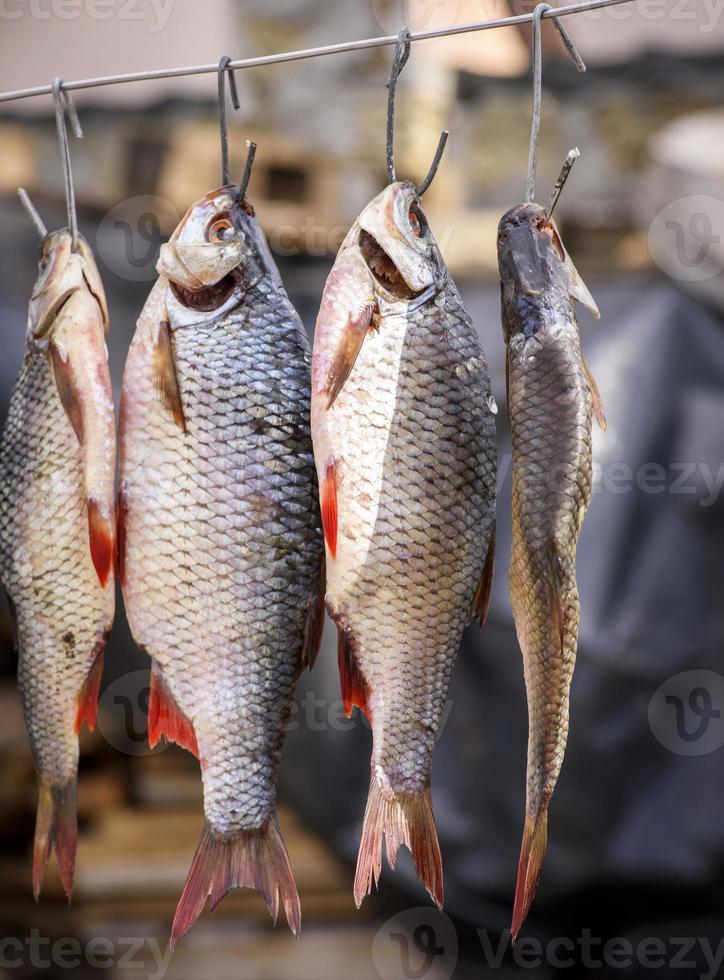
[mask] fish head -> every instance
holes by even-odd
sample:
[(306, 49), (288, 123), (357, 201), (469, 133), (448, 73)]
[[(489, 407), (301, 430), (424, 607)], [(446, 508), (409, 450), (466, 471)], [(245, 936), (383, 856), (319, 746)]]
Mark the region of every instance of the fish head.
[(48, 339), (59, 311), (75, 291), (82, 289), (90, 290), (97, 300), (102, 313), (104, 330), (108, 331), (108, 313), (105, 295), (98, 270), (90, 248), (84, 238), (79, 235), (77, 249), (73, 251), (70, 231), (66, 228), (48, 233), (40, 244), (38, 273), (29, 304), (28, 331), (36, 341), (44, 341)]
[(566, 251), (554, 220), (546, 217), (545, 208), (535, 203), (519, 204), (505, 213), (499, 223), (497, 244), (505, 327), (509, 331), (521, 318), (522, 313), (529, 303), (549, 300), (557, 295), (578, 301), (599, 318), (600, 313), (594, 300)]
[(264, 266), (266, 259), (273, 264), (254, 216), (253, 208), (245, 201), (239, 201), (237, 186), (226, 186), (211, 192), (191, 207), (181, 221), (168, 242), (161, 247), (157, 271), (169, 280), (172, 306), (177, 307), (180, 320), (196, 315), (196, 323), (206, 313), (214, 316), (238, 304), (246, 283)]
[(357, 221), (359, 229), (358, 245), (362, 256), (372, 275), (377, 292), (388, 301), (410, 300), (439, 283), (444, 276), (445, 268), (438, 247), (422, 209), (420, 199), (414, 184), (406, 181), (391, 183), (363, 209)]

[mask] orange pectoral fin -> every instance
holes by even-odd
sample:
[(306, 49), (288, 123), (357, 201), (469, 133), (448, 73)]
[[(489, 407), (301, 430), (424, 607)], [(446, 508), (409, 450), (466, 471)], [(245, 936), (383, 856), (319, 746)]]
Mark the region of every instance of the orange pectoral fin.
[(343, 387), (352, 370), (368, 331), (372, 325), (377, 308), (375, 303), (367, 303), (357, 315), (349, 315), (339, 342), (335, 351), (326, 384), (328, 398), (327, 409), (331, 408)]
[(178, 706), (165, 681), (154, 664), (151, 671), (148, 707), (148, 740), (150, 747), (154, 748), (162, 736), (169, 741), (173, 741), (193, 754), (198, 758), (199, 754), (197, 740), (192, 724)]
[(84, 433), (83, 420), (79, 394), (69, 358), (61, 345), (51, 340), (49, 346), (50, 357), (53, 367), (56, 386), (61, 402), (80, 444), (83, 445), (84, 439)]
[(328, 460), (326, 467), (326, 471), (320, 491), (320, 508), (325, 540), (332, 558), (336, 558), (338, 527), (337, 492), (337, 483), (338, 479), (337, 464), (336, 460)]
[(78, 699), (76, 716), (74, 728), (76, 735), (80, 730), (85, 720), (89, 731), (93, 731), (96, 723), (98, 704), (98, 699), (103, 670), (103, 653), (102, 649), (97, 655), (83, 685)]
[(481, 626), (485, 623), (489, 610), (495, 562), (495, 554), (496, 532), (495, 523), (493, 523), (488, 549), (482, 573), (473, 601), (471, 611), (471, 619), (477, 619)]
[(607, 426), (602, 401), (597, 385), (586, 360), (582, 358), (585, 373), (592, 399), (592, 406), (594, 414), (600, 429), (605, 432)]
[(104, 516), (97, 500), (88, 497), (87, 504), (89, 535), (89, 542), (91, 558), (102, 589), (107, 585), (115, 563), (115, 516), (111, 513)]
[(165, 320), (160, 322), (156, 331), (153, 352), (153, 374), (157, 393), (163, 404), (171, 413), (178, 426), (186, 433), (186, 424), (174, 356), (173, 339), (169, 323)]

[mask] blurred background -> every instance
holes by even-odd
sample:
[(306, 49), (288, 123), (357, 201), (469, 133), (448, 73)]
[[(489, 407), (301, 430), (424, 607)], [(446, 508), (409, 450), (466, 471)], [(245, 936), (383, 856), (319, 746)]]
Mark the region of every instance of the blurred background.
[[(433, 772), (434, 801), (446, 875), (446, 914), (433, 912), (406, 856), (357, 913), (352, 900), (353, 869), (367, 790), (370, 731), (358, 713), (348, 722), (341, 711), (333, 630), (328, 628), (316, 669), (301, 683), (283, 755), (281, 819), (302, 899), (304, 928), (296, 943), (282, 921), (274, 930), (257, 894), (235, 892), (201, 918), (170, 959), (166, 947), (170, 923), (200, 831), (202, 814), (197, 762), (174, 745), (150, 753), (144, 739), (149, 660), (134, 647), (120, 606), (106, 656), (99, 729), (83, 736), (79, 791), (80, 836), (74, 905), (68, 909), (53, 864), (39, 905), (32, 903), (29, 868), (37, 789), (15, 683), (15, 658), (6, 608), (0, 629), (0, 977), (288, 980), (510, 977), (724, 976), (724, 10), (722, 0), (643, 0), (565, 19), (589, 71), (578, 75), (550, 22), (543, 24), (543, 107), (538, 189), (545, 201), (569, 146), (582, 150), (556, 212), (565, 243), (602, 310), (600, 324), (580, 312), (584, 348), (605, 404), (609, 430), (595, 433), (595, 493), (578, 548), (582, 619), (567, 757), (551, 809), (548, 854), (533, 912), (514, 951), (507, 936), (523, 818), (526, 718), (522, 669), (508, 598), (510, 464), (495, 244), (496, 221), (523, 196), (530, 120), (530, 27), (509, 28), (416, 43), (399, 85), (396, 139), (398, 173), (419, 180), (427, 170), (441, 127), (452, 130), (447, 153), (424, 207), (479, 331), (493, 375), (500, 449), (497, 567), (490, 621), (465, 635)], [(531, 10), (517, 0), (208, 0), (5, 0), (0, 6), (0, 91), (108, 73), (216, 62), (223, 53), (242, 57), (472, 21)], [(249, 192), (289, 292), (311, 335), (320, 295), (337, 248), (359, 209), (384, 185), (384, 118), (391, 47), (237, 72), (242, 111), (230, 114), (231, 171), (240, 177), (248, 138), (259, 143)], [(215, 76), (202, 75), (82, 91), (74, 96), (86, 136), (70, 140), (81, 227), (96, 253), (111, 309), (110, 357), (116, 393), (136, 318), (152, 284), (158, 250), (188, 206), (220, 182)], [(27, 304), (36, 272), (37, 240), (14, 192), (25, 185), (50, 229), (66, 224), (51, 97), (0, 104), (0, 412), (3, 418), (22, 356)]]

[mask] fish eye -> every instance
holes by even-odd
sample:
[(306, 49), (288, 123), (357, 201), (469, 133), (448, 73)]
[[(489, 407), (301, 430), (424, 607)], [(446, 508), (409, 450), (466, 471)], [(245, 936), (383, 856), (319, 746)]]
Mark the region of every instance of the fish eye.
[(408, 218), (413, 235), (419, 238), (423, 236), (427, 229), (427, 222), (422, 212), (414, 203), (410, 208), (408, 214)]
[(233, 239), (236, 235), (236, 230), (231, 220), (228, 216), (218, 216), (212, 220), (207, 229), (207, 240), (214, 244), (223, 244)]

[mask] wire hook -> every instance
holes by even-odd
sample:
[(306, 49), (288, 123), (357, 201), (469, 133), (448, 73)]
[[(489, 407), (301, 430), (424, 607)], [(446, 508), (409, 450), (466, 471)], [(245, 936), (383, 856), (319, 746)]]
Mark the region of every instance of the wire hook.
[[(386, 159), (388, 179), (391, 184), (397, 180), (394, 158), (394, 124), (397, 82), (400, 74), (408, 60), (410, 53), (410, 31), (406, 26), (399, 33), (395, 48), (390, 75), (386, 85), (388, 89), (387, 121), (386, 126)], [(434, 158), (427, 174), (416, 190), (420, 197), (427, 190), (435, 176), (441, 160), (449, 134), (447, 130), (443, 130), (440, 136)]]
[(240, 107), (240, 103), (234, 73), (228, 66), (232, 60), (230, 56), (225, 55), (219, 60), (218, 71), (218, 103), (221, 151), (221, 182), (224, 187), (230, 185), (228, 139), (228, 129), (226, 105), (226, 87), (225, 82), (228, 74), (229, 88), (233, 106), (237, 111)]
[(549, 221), (568, 177), (575, 161), (580, 155), (580, 150), (576, 147), (569, 150), (564, 162), (558, 178), (555, 184), (545, 211), (545, 220)]
[(247, 139), (246, 144), (248, 148), (247, 156), (243, 174), (239, 189), (239, 199), (242, 203), (245, 199), (257, 148), (257, 144)]
[(78, 239), (78, 228), (75, 195), (72, 175), (67, 127), (68, 121), (76, 138), (82, 138), (83, 135), (76, 109), (68, 92), (63, 89), (63, 80), (59, 78), (54, 78), (52, 86), (58, 140), (60, 149), (65, 191), (68, 225), (71, 236), (71, 246), (73, 251), (77, 251)]
[(18, 196), (22, 205), (27, 213), (41, 240), (45, 238), (48, 233), (47, 228), (31, 200), (29, 196), (24, 188), (18, 188)]
[[(547, 3), (539, 3), (535, 8), (532, 19), (533, 39), (533, 101), (531, 131), (525, 197), (526, 202), (533, 202), (535, 195), (535, 184), (541, 116), (542, 86), (542, 63), (541, 20), (545, 11), (551, 9), (551, 5)], [(579, 72), (586, 72), (586, 67), (567, 32), (559, 18), (553, 17), (553, 21), (561, 37)]]

